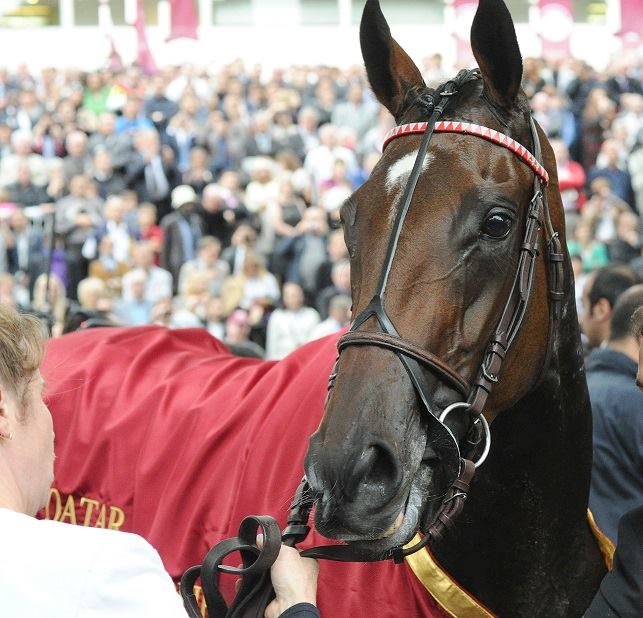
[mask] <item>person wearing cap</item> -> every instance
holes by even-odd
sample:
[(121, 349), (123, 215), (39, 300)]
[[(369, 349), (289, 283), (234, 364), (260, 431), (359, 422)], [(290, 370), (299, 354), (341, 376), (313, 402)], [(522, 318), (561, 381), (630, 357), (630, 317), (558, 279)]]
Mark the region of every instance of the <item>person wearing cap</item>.
[(179, 185), (171, 192), (171, 204), (174, 211), (162, 220), (163, 236), (163, 243), (161, 251), (161, 266), (173, 275), (174, 286), (173, 293), (177, 294), (180, 269), (184, 263), (196, 257), (198, 244), (203, 235), (203, 222), (194, 209), (199, 201), (193, 188), (188, 185)]

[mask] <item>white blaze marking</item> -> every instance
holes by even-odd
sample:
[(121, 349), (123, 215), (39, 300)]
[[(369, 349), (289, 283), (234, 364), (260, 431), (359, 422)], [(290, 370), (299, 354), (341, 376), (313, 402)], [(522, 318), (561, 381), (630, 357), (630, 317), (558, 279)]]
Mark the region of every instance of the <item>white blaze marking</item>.
[[(415, 150), (401, 158), (390, 167), (387, 173), (386, 182), (385, 186), (388, 193), (396, 192), (395, 201), (401, 200), (403, 190), (409, 178), (419, 150)], [(426, 170), (434, 159), (434, 155), (427, 153), (423, 162), (421, 172)], [(395, 218), (399, 204), (397, 204), (391, 210), (389, 214), (389, 224), (392, 224)]]
[[(386, 185), (387, 192), (391, 192), (395, 190), (399, 190), (409, 177), (418, 153), (418, 149), (405, 155), (392, 165), (387, 172)], [(434, 158), (433, 154), (427, 153), (423, 162), (421, 171), (425, 171)]]

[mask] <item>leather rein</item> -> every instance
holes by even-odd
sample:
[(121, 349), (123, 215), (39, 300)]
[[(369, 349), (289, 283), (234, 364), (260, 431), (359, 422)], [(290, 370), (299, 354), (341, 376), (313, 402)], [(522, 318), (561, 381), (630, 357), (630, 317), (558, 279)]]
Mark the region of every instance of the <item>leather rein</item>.
[[(533, 154), (513, 139), (497, 131), (468, 122), (439, 120), (462, 84), (480, 77), (480, 72), (464, 70), (430, 95), (422, 95), (422, 102), (431, 111), (428, 121), (397, 126), (386, 136), (383, 149), (393, 140), (404, 135), (422, 134), (422, 140), (392, 230), (375, 294), (365, 309), (355, 317), (349, 331), (338, 340), (338, 357), (329, 378), (328, 401), (336, 378), (341, 352), (351, 346), (373, 346), (394, 352), (404, 367), (416, 392), (427, 427), (427, 449), (433, 449), (445, 470), (448, 488), (434, 521), (427, 527), (421, 540), (411, 547), (395, 547), (384, 552), (376, 551), (366, 542), (316, 547), (302, 551), (301, 556), (341, 561), (375, 561), (391, 559), (398, 563), (444, 535), (463, 508), (475, 469), (483, 463), (490, 449), (491, 435), (483, 411), (492, 388), (498, 381), (503, 362), (522, 325), (533, 286), (536, 260), (539, 250), (541, 227), (545, 227), (549, 294), (549, 332), (545, 367), (551, 355), (553, 325), (560, 318), (563, 296), (563, 256), (560, 239), (552, 227), (545, 188), (549, 178), (542, 164), (542, 151), (535, 123), (530, 117)], [(529, 204), (520, 255), (512, 286), (497, 325), (487, 345), (481, 365), (472, 384), (437, 356), (401, 337), (387, 313), (384, 305), (385, 293), (403, 226), (408, 213), (433, 132), (451, 132), (477, 136), (509, 149), (534, 171), (533, 194)], [(269, 568), (278, 555), (281, 542), (293, 546), (306, 538), (310, 529), (308, 521), (316, 497), (303, 477), (292, 503), (287, 526), (281, 535), (273, 518), (254, 516), (243, 519), (238, 537), (220, 542), (209, 551), (203, 564), (188, 569), (182, 577), (180, 589), (189, 615), (195, 618), (201, 615), (192, 588), (200, 574), (205, 598), (211, 617), (260, 617), (274, 595), (269, 579)], [(482, 452), (475, 461), (461, 455), (458, 441), (444, 422), (447, 416), (459, 408), (471, 416), (471, 427), (483, 433)], [(462, 401), (453, 403), (440, 412), (433, 405), (425, 375), (426, 368), (462, 396)], [(241, 587), (231, 606), (227, 606), (218, 589), (219, 572), (236, 574), (242, 577)], [(223, 559), (235, 550), (241, 553), (243, 567), (235, 568), (222, 565)], [(364, 331), (359, 328), (372, 317), (382, 331)], [(258, 549), (254, 538), (260, 526), (264, 536), (264, 548)]]

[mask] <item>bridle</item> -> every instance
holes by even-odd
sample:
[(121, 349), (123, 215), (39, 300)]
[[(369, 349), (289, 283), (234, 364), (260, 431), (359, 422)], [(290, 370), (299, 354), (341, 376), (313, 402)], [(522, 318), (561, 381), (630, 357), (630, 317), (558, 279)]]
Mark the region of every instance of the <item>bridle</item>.
[[(516, 141), (501, 132), (468, 122), (454, 120), (442, 122), (441, 117), (462, 84), (480, 77), (479, 71), (464, 70), (437, 90), (429, 105), (432, 109), (428, 121), (398, 125), (385, 136), (383, 151), (392, 140), (406, 135), (421, 134), (422, 138), (392, 229), (373, 299), (354, 319), (349, 331), (337, 341), (339, 355), (329, 380), (329, 395), (335, 382), (341, 353), (350, 346), (374, 346), (394, 352), (404, 367), (417, 394), (427, 426), (427, 443), (439, 456), (447, 478), (448, 491), (434, 521), (428, 528), (422, 541), (410, 548), (393, 548), (386, 557), (399, 561), (434, 540), (440, 538), (462, 508), (474, 470), (483, 463), (490, 449), (491, 437), (488, 423), (483, 414), (485, 405), (494, 385), (498, 382), (502, 364), (522, 325), (533, 286), (536, 260), (539, 252), (540, 230), (544, 226), (546, 234), (550, 311), (550, 319), (546, 365), (551, 355), (553, 324), (559, 318), (563, 297), (563, 257), (560, 240), (551, 223), (545, 187), (549, 178), (542, 164), (542, 150), (534, 120), (530, 118), (533, 153)], [(396, 329), (385, 308), (385, 295), (399, 241), (423, 165), (431, 138), (435, 132), (459, 133), (479, 137), (510, 150), (534, 172), (533, 193), (529, 205), (519, 259), (512, 287), (495, 329), (488, 343), (474, 382), (470, 385), (456, 370), (432, 353), (403, 338)], [(471, 415), (474, 425), (480, 423), (484, 433), (483, 453), (474, 461), (461, 456), (458, 441), (444, 422), (449, 413), (461, 408)], [(464, 400), (449, 405), (438, 414), (432, 403), (423, 369), (428, 369), (460, 394)], [(323, 552), (307, 550), (306, 554), (322, 558), (330, 550), (334, 557), (339, 548), (351, 549), (349, 545), (325, 548)], [(360, 330), (371, 317), (375, 319), (381, 331)]]
[[(406, 135), (421, 134), (422, 140), (395, 219), (374, 296), (365, 309), (355, 317), (349, 331), (338, 340), (338, 357), (329, 379), (329, 397), (334, 386), (341, 354), (349, 346), (373, 346), (394, 352), (404, 367), (416, 392), (427, 427), (427, 446), (438, 455), (445, 472), (448, 488), (438, 513), (420, 541), (411, 547), (396, 547), (383, 552), (369, 549), (369, 542), (315, 547), (301, 552), (301, 556), (344, 561), (374, 561), (393, 559), (396, 563), (443, 536), (462, 509), (475, 469), (483, 463), (490, 449), (491, 437), (488, 423), (483, 414), (488, 397), (498, 380), (502, 364), (522, 325), (532, 289), (540, 240), (540, 230), (544, 225), (546, 236), (549, 296), (549, 331), (545, 367), (549, 364), (552, 348), (554, 324), (560, 317), (563, 298), (563, 256), (560, 239), (552, 227), (545, 188), (549, 178), (543, 166), (540, 142), (534, 121), (530, 118), (533, 153), (511, 138), (497, 131), (468, 122), (439, 120), (462, 84), (481, 77), (479, 71), (464, 70), (430, 95), (422, 94), (422, 103), (430, 113), (428, 121), (400, 125), (391, 130), (385, 139), (383, 149), (393, 140)], [(436, 132), (449, 132), (475, 136), (509, 149), (534, 171), (533, 194), (529, 204), (519, 260), (511, 289), (495, 329), (488, 343), (474, 382), (470, 384), (458, 372), (432, 353), (403, 338), (398, 332), (385, 309), (385, 294), (399, 241), (432, 136)], [(292, 546), (304, 540), (309, 532), (308, 519), (315, 500), (305, 476), (297, 489), (288, 519), (288, 525), (279, 538), (264, 517), (247, 517), (242, 523), (239, 537), (222, 542), (212, 549), (201, 567), (191, 567), (181, 580), (181, 590), (185, 600), (194, 598), (191, 587), (203, 568), (202, 581), (208, 606), (227, 616), (260, 616), (270, 599), (270, 588), (264, 564), (276, 558), (281, 541)], [(461, 455), (458, 441), (444, 422), (449, 414), (461, 408), (471, 416), (473, 426), (481, 427), (484, 433), (483, 451), (475, 461)], [(452, 403), (439, 413), (432, 403), (425, 375), (427, 368), (462, 396), (462, 401)], [(242, 590), (229, 611), (217, 589), (218, 571), (231, 572), (244, 576)], [(225, 556), (236, 550), (241, 550), (244, 566), (238, 570), (221, 565)], [(256, 549), (253, 537), (259, 525), (264, 533), (264, 551)], [(360, 330), (371, 317), (375, 319), (381, 331)]]

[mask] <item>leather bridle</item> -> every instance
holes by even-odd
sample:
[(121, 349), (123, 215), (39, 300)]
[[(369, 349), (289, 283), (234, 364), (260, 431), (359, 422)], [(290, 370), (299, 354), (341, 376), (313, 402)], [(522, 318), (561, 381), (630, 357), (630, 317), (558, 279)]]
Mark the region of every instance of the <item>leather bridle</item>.
[[(490, 449), (491, 435), (483, 412), (492, 388), (498, 381), (503, 362), (522, 325), (533, 286), (536, 260), (539, 252), (540, 230), (544, 225), (546, 236), (549, 290), (550, 318), (546, 364), (551, 354), (553, 323), (559, 318), (563, 296), (563, 256), (560, 239), (552, 227), (545, 187), (549, 178), (543, 166), (540, 141), (534, 121), (530, 118), (533, 153), (517, 142), (500, 132), (467, 122), (439, 120), (461, 85), (480, 76), (479, 71), (464, 71), (436, 90), (429, 121), (398, 126), (388, 133), (384, 142), (384, 148), (394, 139), (405, 135), (422, 133), (422, 139), (391, 232), (382, 268), (372, 301), (354, 318), (349, 331), (337, 341), (339, 355), (329, 380), (329, 396), (335, 382), (341, 353), (350, 346), (374, 346), (394, 352), (404, 367), (415, 390), (427, 425), (427, 446), (437, 454), (446, 474), (448, 491), (445, 496), (440, 510), (420, 543), (407, 549), (395, 548), (385, 557), (400, 561), (429, 542), (440, 538), (462, 508), (474, 470), (483, 463)], [(453, 132), (477, 136), (509, 149), (534, 171), (533, 194), (527, 211), (526, 224), (514, 281), (496, 327), (486, 347), (481, 365), (471, 385), (454, 369), (435, 355), (400, 336), (385, 308), (385, 295), (398, 244), (433, 132)], [(464, 409), (472, 418), (473, 424), (482, 426), (484, 443), (481, 455), (475, 461), (461, 456), (458, 441), (444, 422), (447, 416), (457, 409)], [(463, 399), (438, 412), (432, 402), (425, 376), (426, 368), (460, 394)], [(338, 559), (339, 553), (351, 554), (351, 545), (306, 550), (305, 555)], [(372, 318), (382, 331), (362, 330), (363, 325)]]
[[(563, 256), (560, 239), (552, 227), (545, 188), (549, 177), (543, 167), (540, 142), (534, 121), (530, 118), (533, 154), (514, 140), (497, 131), (469, 123), (456, 121), (439, 121), (462, 84), (481, 77), (478, 70), (464, 71), (429, 95), (420, 95), (430, 114), (428, 121), (398, 126), (385, 138), (384, 149), (391, 140), (404, 135), (422, 133), (422, 139), (393, 226), (374, 296), (365, 309), (356, 316), (349, 331), (338, 340), (338, 357), (329, 379), (329, 397), (336, 379), (341, 353), (350, 346), (372, 346), (394, 352), (404, 367), (416, 392), (427, 427), (427, 448), (436, 453), (445, 472), (448, 488), (436, 517), (424, 532), (422, 540), (411, 547), (396, 547), (385, 552), (370, 550), (368, 541), (343, 545), (317, 547), (300, 552), (302, 556), (343, 561), (374, 561), (392, 559), (398, 562), (443, 536), (463, 507), (475, 468), (482, 464), (489, 451), (491, 439), (488, 423), (483, 414), (485, 405), (494, 385), (498, 382), (503, 362), (522, 325), (531, 294), (540, 242), (540, 230), (544, 225), (546, 236), (549, 296), (549, 331), (545, 368), (551, 356), (554, 323), (560, 316), (563, 298)], [(495, 329), (486, 347), (481, 365), (471, 385), (458, 372), (432, 353), (403, 338), (396, 329), (385, 308), (385, 294), (399, 241), (421, 171), (432, 135), (444, 131), (474, 135), (508, 148), (534, 171), (533, 194), (529, 203), (519, 260), (511, 289)], [(231, 607), (227, 615), (256, 615), (246, 610), (250, 605), (259, 607), (268, 598), (265, 575), (253, 576), (257, 569), (253, 564), (257, 551), (251, 551), (251, 539), (241, 534), (239, 538), (226, 540), (212, 549), (204, 563), (213, 578), (217, 571), (212, 565), (221, 563), (225, 555), (241, 547), (244, 567), (224, 570), (251, 577), (245, 585), (246, 599)], [(256, 530), (259, 524), (264, 530), (266, 549), (276, 556), (279, 541), (292, 545), (303, 541), (309, 532), (308, 519), (315, 497), (304, 477), (296, 493), (286, 527), (280, 539), (270, 538), (263, 518), (249, 517), (242, 524), (242, 529)], [(484, 434), (483, 453), (474, 461), (461, 455), (458, 441), (444, 422), (447, 416), (459, 408), (470, 415), (473, 426), (482, 427)], [(425, 375), (427, 369), (461, 395), (463, 400), (453, 403), (440, 412), (433, 405)], [(373, 317), (382, 331), (362, 330), (362, 326)], [(188, 596), (197, 574), (193, 571), (184, 588), (184, 599)], [(211, 592), (209, 602), (219, 602)]]

